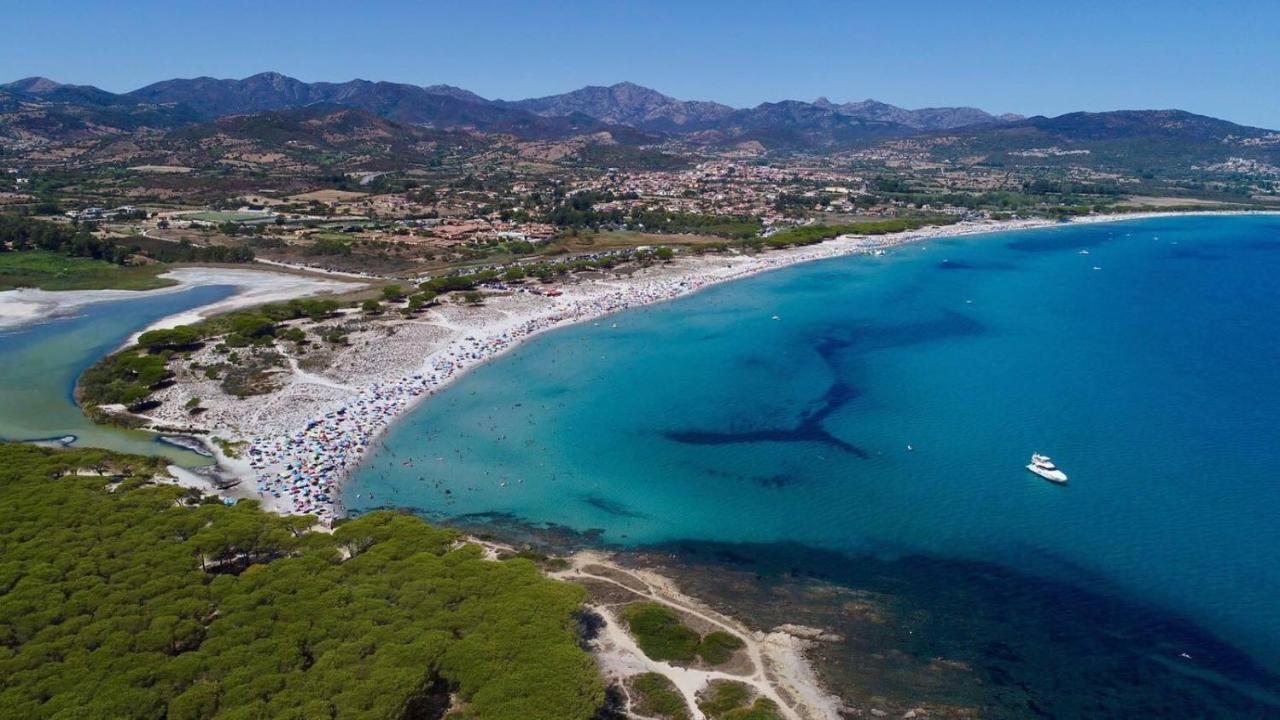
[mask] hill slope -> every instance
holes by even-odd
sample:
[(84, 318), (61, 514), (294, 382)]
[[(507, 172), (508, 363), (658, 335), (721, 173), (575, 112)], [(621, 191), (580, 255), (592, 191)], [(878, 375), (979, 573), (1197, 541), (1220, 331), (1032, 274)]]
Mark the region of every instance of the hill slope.
[(1280, 162), (1280, 133), (1177, 110), (1125, 110), (1108, 112), (1077, 112), (1051, 118), (1039, 116), (1002, 124), (964, 128), (946, 135), (961, 142), (936, 145), (934, 153), (947, 157), (976, 153), (986, 154), (990, 160), (1012, 164), (1061, 164), (1092, 165), (1130, 170), (1181, 170), (1222, 162), (1234, 157), (1253, 159), (1270, 163)]

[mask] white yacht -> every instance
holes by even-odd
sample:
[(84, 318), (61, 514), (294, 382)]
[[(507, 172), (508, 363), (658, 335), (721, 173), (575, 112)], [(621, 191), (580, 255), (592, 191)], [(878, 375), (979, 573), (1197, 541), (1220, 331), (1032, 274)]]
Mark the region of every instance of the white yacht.
[(1026, 466), (1029, 471), (1049, 481), (1060, 484), (1065, 484), (1068, 479), (1067, 475), (1053, 463), (1050, 457), (1034, 453), (1032, 457), (1031, 463)]

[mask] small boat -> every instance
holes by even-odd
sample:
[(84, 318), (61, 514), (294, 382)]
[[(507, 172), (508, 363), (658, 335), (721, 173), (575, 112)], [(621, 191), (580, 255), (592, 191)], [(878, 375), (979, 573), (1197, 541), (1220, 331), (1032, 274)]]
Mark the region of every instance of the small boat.
[(1068, 479), (1067, 475), (1053, 463), (1050, 457), (1034, 453), (1032, 456), (1031, 463), (1026, 466), (1029, 471), (1049, 481), (1060, 484), (1065, 484)]

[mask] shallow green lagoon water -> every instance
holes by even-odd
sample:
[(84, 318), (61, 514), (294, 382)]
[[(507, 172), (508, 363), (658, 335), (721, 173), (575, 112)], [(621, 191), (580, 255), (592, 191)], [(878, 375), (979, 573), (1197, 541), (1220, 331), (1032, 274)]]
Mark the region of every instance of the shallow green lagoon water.
[(207, 465), (208, 459), (157, 440), (154, 434), (93, 425), (74, 402), (73, 392), (77, 378), (83, 370), (126, 340), (131, 334), (164, 317), (222, 299), (234, 292), (232, 287), (208, 286), (93, 304), (82, 307), (78, 314), (0, 332), (0, 438), (8, 440), (31, 440), (76, 436), (76, 446), (102, 447), (123, 452), (161, 455), (185, 466)]

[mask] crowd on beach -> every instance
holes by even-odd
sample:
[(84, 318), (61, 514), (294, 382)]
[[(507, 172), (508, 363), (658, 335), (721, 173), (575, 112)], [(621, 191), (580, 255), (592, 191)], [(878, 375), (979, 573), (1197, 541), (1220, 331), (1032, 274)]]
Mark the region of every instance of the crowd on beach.
[[(419, 370), (398, 379), (374, 382), (292, 434), (251, 438), (247, 453), (255, 473), (258, 495), (278, 511), (314, 515), (328, 525), (341, 513), (340, 485), (343, 478), (364, 458), (380, 433), (418, 399), (436, 392), (467, 368), (490, 359), (532, 335), (562, 325), (590, 320), (631, 308), (678, 297), (711, 285), (778, 267), (845, 254), (875, 252), (890, 245), (945, 234), (936, 230), (924, 230), (902, 235), (845, 238), (791, 251), (733, 257), (724, 262), (695, 264), (688, 272), (660, 273), (624, 282), (604, 281), (588, 292), (575, 287), (560, 297), (548, 297), (527, 314), (456, 339), (428, 356)], [(946, 234), (958, 234), (954, 225)]]

